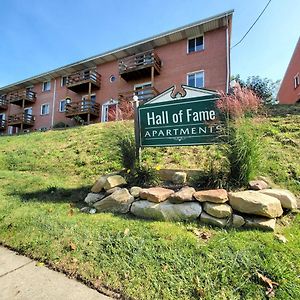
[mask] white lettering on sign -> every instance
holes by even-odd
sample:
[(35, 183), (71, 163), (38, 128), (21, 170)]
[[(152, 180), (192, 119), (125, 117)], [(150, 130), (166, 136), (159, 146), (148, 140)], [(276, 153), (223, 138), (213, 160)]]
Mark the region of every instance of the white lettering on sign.
[(194, 111), (191, 109), (186, 109), (185, 111), (181, 110), (178, 111), (178, 113), (173, 113), (169, 119), (169, 113), (168, 111), (161, 111), (161, 112), (157, 114), (154, 112), (147, 112), (147, 126), (165, 125), (169, 124), (169, 120), (170, 118), (174, 124), (178, 124), (182, 123), (186, 120), (187, 123), (204, 122), (208, 121), (212, 121), (216, 119), (216, 112), (213, 110), (198, 111)]

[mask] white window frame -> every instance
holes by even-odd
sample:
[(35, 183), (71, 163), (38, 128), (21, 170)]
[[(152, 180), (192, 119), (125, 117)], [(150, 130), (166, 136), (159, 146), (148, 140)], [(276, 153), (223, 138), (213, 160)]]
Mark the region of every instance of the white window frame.
[(66, 111), (67, 110), (61, 110), (61, 104), (64, 100), (66, 103), (66, 105), (72, 101), (70, 99), (66, 100), (68, 99), (61, 99), (59, 102), (59, 112), (63, 112), (62, 113)]
[(296, 89), (300, 84), (300, 76), (298, 72), (294, 77), (294, 88)]
[(66, 78), (66, 81), (68, 76), (61, 76), (61, 87), (65, 86), (67, 84), (63, 85), (63, 79)]
[[(51, 80), (47, 80), (49, 81), (44, 81), (42, 84), (42, 92), (46, 92), (51, 91)], [(49, 89), (45, 90), (44, 87), (45, 87), (44, 84), (47, 83), (49, 82)]]
[(0, 113), (0, 116), (2, 116), (2, 119), (0, 118), (2, 120), (6, 120), (6, 113)]
[[(205, 48), (205, 41), (204, 34), (199, 34), (201, 35), (194, 36), (190, 38), (187, 39), (187, 54), (197, 53), (203, 51)], [(190, 40), (198, 38), (198, 37), (202, 37), (203, 39), (203, 49), (197, 51), (189, 52), (189, 42)]]
[[(50, 104), (48, 103), (43, 103), (45, 104), (41, 104), (40, 115), (43, 116), (51, 114), (50, 113)], [(48, 105), (48, 112), (44, 114), (43, 113), (43, 107), (45, 106)]]
[[(189, 79), (189, 75), (195, 74), (198, 73), (203, 73), (203, 86), (199, 88), (204, 88), (205, 86), (205, 72), (202, 68), (202, 70), (195, 71), (187, 73), (187, 75), (186, 79), (187, 85), (189, 84), (189, 80), (187, 79)], [(197, 86), (196, 88), (198, 88)]]

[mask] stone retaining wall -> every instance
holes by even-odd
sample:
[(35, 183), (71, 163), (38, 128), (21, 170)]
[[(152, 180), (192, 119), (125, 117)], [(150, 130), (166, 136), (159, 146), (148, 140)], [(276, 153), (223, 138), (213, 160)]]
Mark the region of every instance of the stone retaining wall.
[(285, 211), (297, 209), (297, 200), (295, 196), (287, 190), (281, 189), (270, 189), (266, 182), (261, 180), (250, 182), (250, 190), (234, 192), (228, 192), (224, 189), (206, 190), (196, 191), (193, 187), (185, 186), (177, 191), (161, 187), (153, 187), (146, 189), (138, 187), (128, 187), (126, 181), (122, 176), (115, 174), (101, 176), (93, 186), (91, 191), (84, 200), (89, 206), (82, 208), (83, 212), (93, 213), (98, 212), (130, 213), (138, 217), (146, 219), (172, 221), (187, 221), (198, 220), (202, 223), (222, 227), (233, 227), (238, 228), (243, 226), (268, 230), (275, 230), (276, 218), (281, 217)]

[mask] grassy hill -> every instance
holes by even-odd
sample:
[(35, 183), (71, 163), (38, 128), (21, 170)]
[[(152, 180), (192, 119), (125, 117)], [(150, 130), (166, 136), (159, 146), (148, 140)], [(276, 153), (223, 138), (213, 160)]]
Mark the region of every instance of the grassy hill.
[[(275, 299), (300, 299), (300, 226), (300, 218), (289, 215), (280, 221), (288, 227), (278, 226), (278, 233), (284, 234), (289, 242), (285, 244), (280, 243), (273, 234), (255, 231), (214, 229), (193, 223), (148, 222), (131, 217), (108, 214), (87, 215), (80, 213), (78, 201), (82, 200), (96, 178), (101, 174), (121, 169), (121, 163), (117, 143), (118, 137), (133, 129), (133, 122), (127, 121), (78, 127), (62, 131), (52, 131), (0, 138), (0, 242), (30, 256), (34, 257), (57, 269), (79, 278), (102, 291), (112, 290), (127, 298), (142, 299), (265, 299), (266, 286), (257, 278), (257, 271), (280, 283), (275, 292)], [(300, 196), (300, 107), (278, 106), (267, 111), (267, 115), (253, 119), (253, 128), (261, 132), (263, 151), (258, 173), (271, 177), (279, 186), (288, 188)], [(142, 160), (153, 167), (170, 168), (176, 167), (205, 169), (213, 157), (222, 161), (222, 146), (204, 146), (206, 147), (149, 148), (144, 151)], [(204, 240), (193, 234), (196, 229), (211, 238)]]

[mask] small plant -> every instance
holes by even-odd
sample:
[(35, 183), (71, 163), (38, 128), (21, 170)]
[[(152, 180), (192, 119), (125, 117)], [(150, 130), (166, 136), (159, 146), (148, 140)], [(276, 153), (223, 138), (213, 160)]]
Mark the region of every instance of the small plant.
[(143, 187), (147, 187), (155, 185), (158, 185), (160, 181), (156, 170), (155, 169), (144, 165), (140, 165), (135, 167), (132, 173), (129, 173), (129, 181), (134, 185), (140, 186)]
[(75, 116), (71, 119), (74, 120), (77, 124), (82, 125), (84, 125), (85, 122), (84, 119), (83, 119), (78, 115)]
[(120, 150), (120, 154), (123, 167), (131, 172), (134, 170), (137, 164), (136, 149), (135, 141), (133, 133), (127, 133), (127, 134), (119, 138), (117, 142), (117, 146), (118, 146)]

